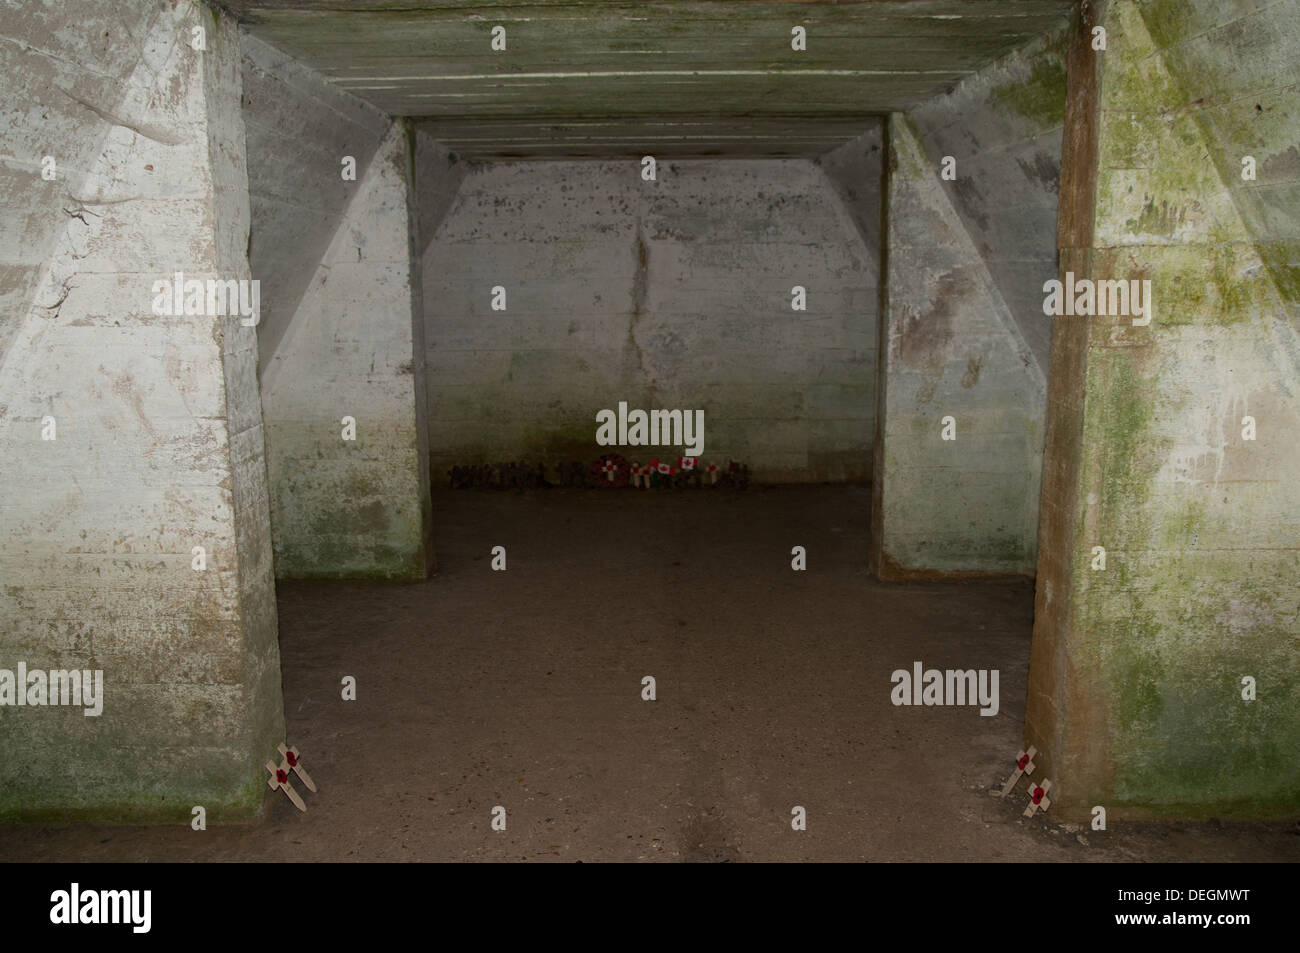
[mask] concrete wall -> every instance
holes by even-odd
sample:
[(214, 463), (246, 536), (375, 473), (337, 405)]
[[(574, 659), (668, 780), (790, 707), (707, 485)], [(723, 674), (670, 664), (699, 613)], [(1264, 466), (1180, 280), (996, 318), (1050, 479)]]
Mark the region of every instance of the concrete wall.
[(441, 224), (454, 203), (468, 169), (467, 165), (440, 143), (417, 129), (415, 136), (415, 176), (416, 180), (418, 229), (421, 257), (423, 262)]
[(412, 134), (401, 121), (389, 127), (293, 315), (263, 381), (277, 566), (279, 576), (335, 578), (339, 577), (424, 578), (432, 568), (430, 491), (426, 461), (423, 393), (416, 388), (423, 352), (415, 347), (421, 323), (418, 222), (413, 189)]
[[(880, 123), (846, 143), (818, 157), (815, 161), (825, 174), (867, 249), (879, 251), (882, 213), (884, 124)], [(873, 266), (878, 272), (878, 254)]]
[(1043, 383), (1032, 371), (1026, 347), (985, 263), (963, 226), (908, 120), (895, 114), (889, 122), (884, 313), (881, 334), (881, 383), (872, 533), (873, 564), (882, 579), (934, 573), (1027, 573), (1032, 570), (1036, 530)]
[[(597, 456), (595, 413), (626, 399), (630, 408), (705, 409), (705, 459), (748, 461), (761, 481), (867, 480), (874, 404), (877, 260), (821, 168), (803, 160), (660, 162), (655, 182), (642, 181), (639, 162), (521, 163), (476, 167), (466, 181), (424, 258), (432, 463), (436, 481), (455, 463), (525, 458), (549, 463)], [(489, 292), (497, 285), (506, 287), (508, 311), (492, 311)], [(793, 285), (807, 288), (807, 311), (791, 311)], [(627, 448), (633, 459), (665, 454), (653, 448)]]
[[(961, 82), (951, 92), (891, 120), (885, 296), (873, 530), (873, 562), (883, 578), (938, 573), (1033, 573), (1035, 563), (1050, 321), (1043, 313), (1043, 283), (1056, 275), (1056, 219), (1061, 130), (1066, 97), (1062, 36), (1045, 37)], [(943, 441), (942, 420), (953, 417), (956, 439)]]
[[(123, 41), (125, 35), (142, 35), (158, 15), (153, 4), (141, 2), (120, 4), (115, 0), (88, 0), (78, 9), (78, 29), (68, 30), (64, 23), (66, 14), (56, 6), (37, 4), (7, 5), (0, 9), (0, 69), (5, 97), (13, 106), (0, 112), (0, 209), (5, 226), (0, 232), (0, 361), (21, 325), (47, 262), (69, 228), (83, 225), (72, 217), (81, 205), (75, 198), (97, 158), (107, 125), (96, 126), (97, 134), (87, 135), (87, 123), (105, 123), (120, 94), (117, 87), (129, 77), (139, 58), (139, 47)], [(48, 155), (55, 160), (54, 179), (42, 178), (42, 159)]]
[[(245, 33), (241, 33), (243, 109), (246, 131), (252, 225), (249, 259), (254, 274), (267, 285), (258, 335), (260, 353), (259, 370), (263, 375), (274, 357), (297, 306), (340, 223), (347, 204), (357, 192), (371, 160), (391, 122), (383, 113), (333, 86), (280, 51)], [(342, 179), (344, 156), (356, 159), (356, 179)]]
[[(192, 805), (205, 805), (210, 817), (251, 814), (266, 793), (261, 763), (284, 736), (254, 332), (235, 317), (152, 314), (155, 281), (173, 277), (246, 279), (249, 218), (236, 31), (203, 7), (130, 2), (79, 5), (74, 24), (56, 7), (27, 5), (3, 21), (6, 93), (32, 97), (25, 111), (10, 110), (4, 235), (25, 235), (44, 257), (23, 307), (11, 286), (4, 319), (13, 326), (0, 368), (0, 571), (0, 668), (103, 670), (102, 715), (87, 718), (82, 707), (0, 707), (0, 817), (189, 818)], [(35, 259), (6, 245), (4, 274), (20, 275)], [(47, 187), (38, 178), (42, 152), (60, 159), (60, 177)], [(206, 53), (189, 47), (195, 25), (206, 29)], [(204, 547), (205, 569), (195, 570), (195, 546)], [(41, 439), (51, 417), (56, 440)]]
[[(955, 178), (939, 180), (972, 243), (985, 264), (1029, 356), (1032, 373), (1043, 378), (1049, 363), (1052, 322), (1042, 311), (1044, 282), (1057, 276), (1056, 235), (1061, 139), (1066, 101), (1064, 32), (1039, 39), (958, 84), (950, 93), (924, 103), (907, 114), (930, 162), (937, 168), (946, 155), (955, 159)], [(1045, 409), (1045, 396), (1033, 410), (1040, 418)]]
[[(1039, 580), (1026, 730), (1059, 794), (1054, 811), (1083, 818), (1098, 803), (1114, 816), (1252, 816), (1300, 813), (1300, 647), (1297, 635), (1300, 564), (1300, 338), (1297, 329), (1297, 117), (1294, 108), (1300, 42), (1294, 1), (1261, 8), (1205, 2), (1147, 4), (1115, 0), (1090, 7), (1107, 33), (1107, 51), (1096, 56), (1087, 44), (1092, 23), (1083, 19), (1070, 51), (1072, 114), (1063, 170), (1062, 271), (1102, 278), (1146, 278), (1152, 281), (1156, 315), (1146, 328), (1123, 318), (1063, 318), (1054, 335)], [(1242, 183), (1240, 153), (1258, 157), (1261, 180)], [(1095, 546), (1106, 547), (1106, 569), (1092, 569)], [(1246, 675), (1256, 681), (1256, 700), (1242, 698)], [(1257, 439), (1242, 436), (1247, 414), (1256, 420)]]
[[(423, 578), (432, 567), (424, 400), (422, 322), (411, 319), (420, 313), (418, 213), (411, 203), (412, 142), (405, 128), (258, 40), (245, 35), (243, 66), (253, 224), (249, 259), (264, 288), (264, 314), (259, 330), (277, 575), (284, 577), (344, 577)], [(345, 415), (356, 420), (356, 441), (342, 440)], [(344, 157), (355, 159), (355, 179), (344, 178)], [(431, 182), (430, 195), (440, 194), (438, 182)]]

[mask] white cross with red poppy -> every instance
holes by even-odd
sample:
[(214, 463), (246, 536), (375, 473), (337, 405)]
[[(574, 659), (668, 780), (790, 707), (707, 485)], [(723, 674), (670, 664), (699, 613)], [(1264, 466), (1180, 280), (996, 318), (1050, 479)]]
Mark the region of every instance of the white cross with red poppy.
[(612, 460), (605, 460), (602, 466), (602, 472), (605, 474), (608, 481), (613, 483), (618, 468), (616, 463)]
[(298, 776), (309, 790), (315, 794), (317, 787), (301, 763), (297, 747), (287, 747), (282, 742), (277, 746), (283, 760)]
[(717, 463), (709, 463), (706, 469), (710, 476), (710, 484), (716, 484), (718, 477), (718, 473), (719, 469)]
[(1023, 775), (1032, 774), (1035, 768), (1033, 758), (1037, 753), (1035, 747), (1031, 746), (1026, 750), (1022, 750), (1017, 754), (1016, 768), (1006, 781), (998, 797), (1004, 797), (1013, 789)]
[(306, 812), (307, 808), (301, 797), (293, 788), (289, 782), (289, 771), (290, 767), (286, 761), (282, 761), (278, 769), (273, 762), (268, 760), (265, 765), (270, 774), (268, 781), (268, 786), (273, 789), (278, 788), (284, 791), (293, 804), (301, 811)]
[(1023, 813), (1024, 817), (1033, 817), (1038, 810), (1047, 811), (1051, 805), (1051, 799), (1047, 796), (1052, 786), (1051, 780), (1046, 780), (1040, 785), (1035, 785), (1030, 787), (1030, 801)]

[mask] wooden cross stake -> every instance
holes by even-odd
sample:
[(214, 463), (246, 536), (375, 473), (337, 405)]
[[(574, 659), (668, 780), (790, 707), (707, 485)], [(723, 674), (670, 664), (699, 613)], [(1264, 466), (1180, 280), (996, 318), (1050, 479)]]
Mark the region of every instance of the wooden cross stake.
[(283, 760), (298, 776), (309, 790), (315, 794), (317, 787), (301, 763), (299, 753), (296, 747), (287, 747), (282, 742), (278, 747)]
[(278, 769), (274, 763), (268, 760), (265, 765), (270, 774), (268, 785), (271, 789), (279, 788), (284, 791), (293, 804), (301, 811), (305, 812), (307, 808), (301, 797), (292, 787), (289, 782), (288, 763), (284, 761)]
[(1031, 746), (1026, 750), (1022, 750), (1017, 754), (1016, 768), (1006, 781), (998, 797), (1005, 797), (1016, 785), (1022, 776), (1032, 774), (1035, 768), (1033, 760), (1037, 749)]
[(1051, 805), (1051, 801), (1048, 795), (1052, 785), (1051, 781), (1045, 779), (1041, 785), (1035, 785), (1030, 788), (1030, 801), (1023, 813), (1024, 817), (1033, 817), (1038, 810), (1047, 811)]

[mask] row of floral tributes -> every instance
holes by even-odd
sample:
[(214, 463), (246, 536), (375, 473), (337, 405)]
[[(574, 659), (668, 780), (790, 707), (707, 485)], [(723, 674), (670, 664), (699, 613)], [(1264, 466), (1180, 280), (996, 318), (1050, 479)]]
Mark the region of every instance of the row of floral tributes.
[(456, 466), (449, 471), (452, 489), (472, 489), (481, 488), (526, 490), (555, 486), (597, 488), (675, 489), (693, 487), (747, 489), (750, 479), (750, 467), (735, 461), (722, 465), (692, 457), (679, 457), (668, 460), (652, 458), (645, 464), (628, 460), (620, 454), (609, 453), (590, 464), (578, 462), (561, 463), (556, 467), (557, 481), (549, 481), (545, 465), (520, 462), (505, 462), (492, 465)]

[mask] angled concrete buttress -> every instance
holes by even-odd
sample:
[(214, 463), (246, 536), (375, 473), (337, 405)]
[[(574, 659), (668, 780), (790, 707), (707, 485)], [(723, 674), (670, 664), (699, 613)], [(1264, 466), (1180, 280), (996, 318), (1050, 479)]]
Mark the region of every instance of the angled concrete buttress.
[[(1297, 194), (1295, 109), (1272, 63), (1296, 63), (1300, 44), (1290, 3), (1254, 10), (1207, 2), (1142, 4), (1115, 0), (1083, 6), (1068, 52), (1071, 95), (1065, 135), (1060, 214), (1061, 278), (1150, 280), (1153, 310), (1148, 316), (1058, 317), (1053, 331), (1035, 618), (1026, 727), (1061, 817), (1085, 819), (1100, 805), (1110, 817), (1293, 816), (1300, 812), (1300, 654), (1296, 610), (1300, 597), (1300, 413), (1299, 204), (1278, 197)], [(1242, 179), (1244, 155), (1258, 162), (1258, 179)], [(1106, 50), (1093, 49), (1094, 27), (1105, 28)]]
[(889, 117), (887, 142), (884, 294), (881, 308), (871, 551), (873, 567), (883, 580), (937, 574), (1026, 573), (1032, 564), (1038, 484), (1037, 469), (1041, 435), (1042, 376), (1030, 370), (1029, 352), (985, 262), (969, 236), (909, 120), (896, 112)]
[(391, 124), (355, 185), (355, 190), (262, 378), (278, 572), (281, 577), (424, 579), (433, 568), (432, 529), (425, 410), (423, 326), (417, 205), (414, 194), (415, 134), (404, 119)]
[[(249, 221), (237, 32), (230, 21), (199, 5), (134, 3), (78, 7), (78, 30), (64, 29), (36, 9), (25, 34), (48, 54), (30, 60), (45, 87), (67, 91), (49, 100), (43, 146), (66, 161), (57, 184), (64, 210), (0, 368), (0, 483), (5, 489), (0, 535), (0, 670), (26, 665), (29, 685), (0, 682), (7, 703), (0, 713), (0, 818), (187, 821), (198, 804), (213, 818), (252, 816), (267, 794), (262, 764), (284, 731), (255, 330), (197, 300), (188, 314), (159, 314), (171, 297), (156, 282), (250, 279), (246, 255)], [(78, 670), (92, 687), (103, 676), (95, 714), (76, 702), (71, 679), (33, 673)], [(27, 690), (27, 706), (14, 707), (13, 689)], [(74, 46), (63, 58), (48, 53), (60, 43)], [(203, 50), (194, 49), (195, 28), (204, 31)]]

